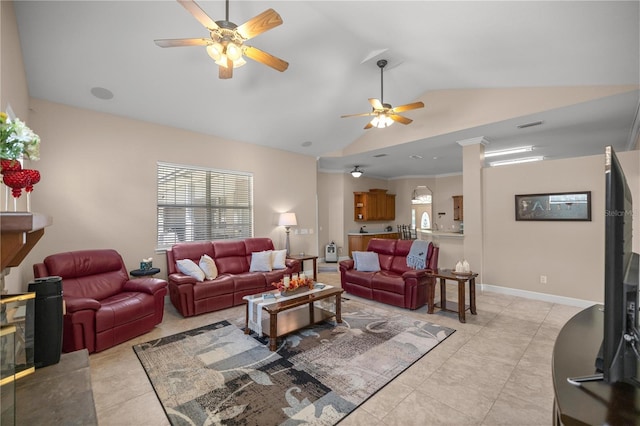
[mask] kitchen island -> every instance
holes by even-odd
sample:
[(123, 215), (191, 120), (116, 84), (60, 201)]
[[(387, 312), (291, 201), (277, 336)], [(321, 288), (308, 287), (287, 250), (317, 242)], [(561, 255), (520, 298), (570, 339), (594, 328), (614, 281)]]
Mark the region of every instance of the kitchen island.
[(352, 251), (366, 251), (369, 241), (373, 238), (396, 239), (400, 238), (398, 232), (379, 230), (381, 231), (368, 231), (364, 233), (358, 232), (348, 232), (349, 256), (352, 257)]

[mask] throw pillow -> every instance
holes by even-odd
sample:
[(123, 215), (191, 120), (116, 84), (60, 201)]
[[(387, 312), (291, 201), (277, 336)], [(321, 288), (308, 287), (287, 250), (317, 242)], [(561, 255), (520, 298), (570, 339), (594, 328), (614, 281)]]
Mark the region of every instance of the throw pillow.
[(354, 259), (354, 265), (356, 270), (360, 271), (369, 272), (373, 272), (380, 271), (380, 267), (378, 254), (374, 252), (357, 252), (352, 252)]
[(285, 269), (286, 267), (286, 249), (284, 250), (276, 250), (272, 251), (272, 268), (275, 270), (281, 269)]
[(200, 269), (204, 272), (205, 276), (208, 280), (212, 280), (216, 278), (218, 274), (217, 266), (216, 266), (215, 262), (211, 257), (205, 254), (200, 257), (199, 265)]
[(250, 272), (267, 272), (272, 271), (272, 267), (271, 262), (272, 253), (271, 249), (266, 251), (256, 252), (252, 252), (252, 256), (250, 268)]
[(190, 276), (201, 282), (204, 281), (205, 275), (203, 271), (190, 259), (183, 259), (175, 262), (179, 271), (186, 275)]

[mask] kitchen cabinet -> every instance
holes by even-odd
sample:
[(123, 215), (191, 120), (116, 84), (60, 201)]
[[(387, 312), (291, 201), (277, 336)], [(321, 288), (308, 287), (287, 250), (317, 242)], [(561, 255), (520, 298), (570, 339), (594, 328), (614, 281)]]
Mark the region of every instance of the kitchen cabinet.
[(352, 251), (366, 251), (370, 240), (373, 238), (394, 239), (400, 238), (397, 232), (386, 232), (384, 233), (370, 233), (348, 234), (349, 256), (352, 257)]
[(462, 195), (452, 196), (453, 200), (453, 220), (456, 221), (463, 221), (463, 197)]
[(381, 189), (370, 189), (369, 192), (354, 192), (354, 221), (372, 221), (395, 220), (395, 194), (386, 194), (387, 190)]

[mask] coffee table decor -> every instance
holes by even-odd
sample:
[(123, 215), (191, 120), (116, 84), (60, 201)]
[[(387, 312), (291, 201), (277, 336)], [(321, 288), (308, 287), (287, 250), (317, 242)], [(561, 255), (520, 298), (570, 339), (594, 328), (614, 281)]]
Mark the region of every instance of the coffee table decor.
[(272, 286), (277, 288), (283, 296), (290, 296), (296, 294), (302, 293), (309, 290), (314, 288), (314, 281), (312, 278), (308, 278), (303, 274), (295, 275), (292, 279), (288, 276), (283, 277), (280, 281), (272, 283)]
[(381, 308), (349, 300), (343, 300), (343, 325), (329, 321), (288, 335), (276, 353), (269, 351), (265, 340), (255, 334), (245, 335), (243, 329), (245, 317), (231, 319), (137, 345), (133, 347), (172, 425), (235, 424), (258, 425), (301, 424), (314, 425), (331, 425), (337, 423), (453, 333), (454, 330)]
[[(276, 350), (277, 338), (288, 333), (335, 316), (337, 322), (341, 322), (340, 315), (340, 306), (342, 289), (328, 285), (312, 283), (311, 287), (301, 286), (289, 291), (277, 291), (255, 295), (246, 296), (242, 299), (247, 300), (245, 328), (246, 335), (255, 330), (259, 337), (264, 333), (270, 337), (270, 350)], [(263, 314), (266, 310), (268, 314), (268, 321), (263, 321)], [(326, 301), (330, 298), (335, 300), (333, 306)], [(309, 309), (304, 309), (306, 304)]]

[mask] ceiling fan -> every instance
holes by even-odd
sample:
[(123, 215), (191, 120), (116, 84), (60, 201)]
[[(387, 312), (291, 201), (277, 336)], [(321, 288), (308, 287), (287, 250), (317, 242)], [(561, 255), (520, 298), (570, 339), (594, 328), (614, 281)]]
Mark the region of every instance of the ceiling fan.
[(380, 69), (381, 75), (381, 96), (380, 100), (374, 98), (370, 98), (369, 101), (373, 109), (371, 112), (358, 114), (342, 115), (340, 118), (364, 116), (375, 116), (363, 129), (368, 129), (373, 127), (382, 128), (390, 126), (394, 122), (399, 122), (406, 125), (411, 123), (413, 120), (400, 115), (398, 113), (414, 109), (423, 108), (425, 103), (421, 102), (416, 102), (399, 106), (394, 108), (389, 104), (383, 102), (383, 69), (388, 63), (385, 59), (377, 60), (377, 65)]
[(164, 39), (155, 40), (156, 45), (163, 47), (206, 46), (207, 53), (212, 57), (219, 66), (219, 79), (230, 79), (233, 75), (233, 69), (241, 66), (246, 63), (242, 56), (247, 57), (282, 72), (286, 70), (289, 64), (283, 60), (254, 47), (244, 44), (248, 40), (283, 23), (279, 14), (272, 9), (265, 11), (239, 26), (229, 20), (229, 0), (226, 0), (226, 13), (225, 20), (213, 21), (202, 9), (199, 5), (192, 0), (176, 0), (204, 26), (210, 31), (210, 38)]

